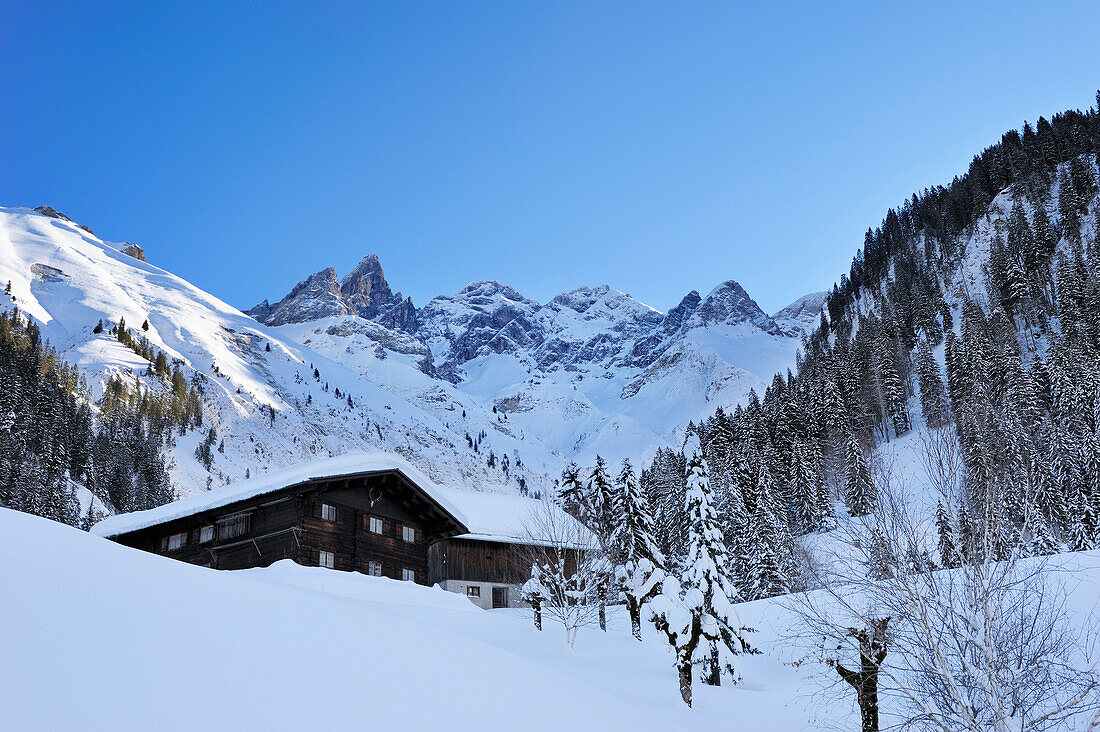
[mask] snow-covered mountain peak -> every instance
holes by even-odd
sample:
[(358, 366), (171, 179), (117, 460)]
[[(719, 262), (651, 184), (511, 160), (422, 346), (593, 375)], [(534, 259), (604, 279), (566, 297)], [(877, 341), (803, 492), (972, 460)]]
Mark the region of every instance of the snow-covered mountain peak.
[(438, 299), (465, 300), (471, 302), (484, 302), (488, 299), (499, 297), (512, 302), (524, 302), (539, 307), (537, 302), (524, 296), (511, 286), (503, 284), (494, 280), (483, 280), (470, 283), (452, 297), (442, 296)]
[(591, 315), (599, 318), (599, 313), (618, 310), (630, 318), (652, 322), (659, 320), (662, 315), (658, 310), (636, 300), (629, 295), (606, 284), (594, 287), (583, 286), (556, 296), (548, 303), (548, 307), (558, 310), (566, 308), (585, 315), (595, 308)]
[(734, 326), (750, 323), (755, 328), (773, 335), (782, 335), (782, 331), (772, 318), (766, 314), (739, 284), (733, 280), (727, 280), (716, 287), (699, 303), (684, 324), (683, 329), (687, 330), (706, 327), (718, 324)]
[(828, 296), (827, 290), (804, 295), (771, 316), (773, 320), (785, 330), (799, 333), (804, 336), (809, 334), (818, 324)]
[[(415, 330), (395, 319), (383, 320), (398, 299), (386, 283), (377, 256), (369, 256), (339, 284), (349, 314), (282, 326), (283, 334), (358, 371), (369, 381), (391, 373), (398, 362), (447, 389), (454, 388), (496, 412), (501, 424), (563, 456), (640, 454), (670, 440), (668, 429), (740, 401), (752, 389), (763, 390), (774, 373), (793, 364), (801, 332), (779, 327), (735, 281), (726, 281), (703, 297), (694, 289), (666, 314), (609, 285), (583, 286), (559, 294), (543, 304), (496, 280), (473, 281), (453, 295), (438, 295), (414, 311)], [(410, 376), (404, 375), (390, 387), (408, 393)], [(420, 386), (425, 399), (438, 399), (433, 390)]]

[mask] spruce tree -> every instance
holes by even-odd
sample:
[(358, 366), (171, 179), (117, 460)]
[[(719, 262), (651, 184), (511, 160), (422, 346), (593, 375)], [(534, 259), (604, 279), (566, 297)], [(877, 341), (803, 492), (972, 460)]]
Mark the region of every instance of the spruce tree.
[(692, 705), (693, 668), (699, 667), (706, 683), (719, 685), (724, 674), (737, 678), (734, 656), (752, 650), (746, 639), (748, 630), (741, 626), (730, 600), (735, 591), (723, 569), (726, 564), (725, 550), (707, 474), (707, 469), (697, 435), (691, 434), (685, 447), (687, 463), (687, 511), (689, 518), (689, 547), (683, 581), (667, 576), (661, 586), (661, 591), (646, 606), (647, 613), (659, 631), (664, 633), (675, 652), (681, 693), (685, 704)]
[(943, 425), (948, 419), (948, 406), (939, 367), (926, 340), (922, 340), (918, 345), (916, 353), (916, 368), (920, 392), (922, 415), (927, 426), (931, 428), (937, 428)]
[(846, 437), (845, 448), (845, 458), (847, 475), (845, 487), (845, 501), (852, 516), (858, 517), (868, 514), (876, 501), (875, 489), (870, 475), (870, 471), (864, 451), (853, 430), (849, 430)]
[(612, 559), (616, 566), (615, 574), (618, 585), (624, 597), (634, 637), (641, 642), (641, 607), (658, 592), (664, 577), (664, 558), (655, 540), (651, 516), (646, 498), (640, 489), (630, 462), (624, 459), (616, 484), (619, 493), (617, 519), (618, 523), (611, 537)]

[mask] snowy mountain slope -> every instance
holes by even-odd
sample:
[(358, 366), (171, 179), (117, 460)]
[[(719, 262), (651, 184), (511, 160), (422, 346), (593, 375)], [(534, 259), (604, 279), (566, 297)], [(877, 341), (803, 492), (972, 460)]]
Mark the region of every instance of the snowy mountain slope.
[(774, 321), (784, 330), (797, 332), (804, 336), (809, 334), (819, 324), (821, 313), (827, 301), (828, 291), (810, 293), (801, 297), (771, 316)]
[[(815, 300), (804, 298), (782, 326), (766, 314), (736, 282), (727, 280), (704, 297), (692, 291), (666, 315), (609, 286), (582, 287), (560, 295), (543, 305), (496, 281), (474, 282), (454, 295), (435, 297), (415, 312), (416, 332), (391, 330), (366, 318), (346, 297), (334, 306), (329, 298), (340, 295), (335, 273), (327, 269), (303, 281), (275, 307), (263, 303), (250, 312), (298, 342), (412, 398), (423, 387), (389, 381), (381, 373), (377, 357), (388, 353), (438, 382), (450, 382), (463, 394), (497, 413), (500, 421), (522, 438), (573, 460), (589, 461), (598, 453), (608, 458), (645, 456), (658, 446), (675, 442), (675, 428), (742, 401), (751, 389), (762, 390), (776, 373), (792, 365), (805, 326), (799, 318), (811, 317)], [(366, 258), (379, 278), (373, 286), (376, 291), (391, 292), (374, 255)], [(322, 276), (326, 286), (319, 289), (315, 283)]]
[[(105, 332), (92, 332), (100, 319), (109, 326), (124, 317), (131, 328), (180, 364), (186, 378), (202, 387), (206, 426), (178, 438), (174, 451), (173, 481), (184, 495), (238, 480), (251, 473), (370, 446), (401, 452), (440, 482), (470, 486), (507, 482), (499, 470), (490, 469), (465, 441), (466, 432), (486, 432), (484, 449), (518, 456), (534, 475), (555, 475), (564, 461), (535, 443), (521, 441), (480, 404), (421, 372), (413, 356), (392, 359), (380, 367), (387, 389), (358, 372), (296, 343), (174, 275), (125, 254), (71, 222), (23, 209), (0, 208), (0, 279), (11, 282), (13, 301), (2, 297), (2, 307), (17, 307), (40, 324), (44, 335), (65, 359), (80, 366), (96, 397), (112, 373), (154, 389), (164, 388), (155, 376), (145, 374), (150, 364)], [(194, 449), (211, 425), (225, 450), (216, 452), (210, 473), (195, 460)], [(148, 319), (148, 332), (139, 328)]]

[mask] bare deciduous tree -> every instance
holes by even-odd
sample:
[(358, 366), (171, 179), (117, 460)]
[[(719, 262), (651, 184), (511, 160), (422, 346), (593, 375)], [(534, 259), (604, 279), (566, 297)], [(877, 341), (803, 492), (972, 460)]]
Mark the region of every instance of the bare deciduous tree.
[(552, 618), (564, 627), (567, 646), (573, 649), (578, 629), (601, 622), (601, 589), (608, 581), (610, 565), (591, 533), (570, 516), (544, 500), (524, 521), (527, 543), (516, 547), (520, 566), (530, 567), (532, 576), (522, 589), (523, 597), (535, 608), (536, 624), (540, 629), (543, 617)]
[[(967, 545), (956, 547), (961, 566), (944, 570), (932, 563), (930, 546), (935, 543), (928, 518), (910, 508), (888, 466), (877, 466), (879, 505), (869, 514), (846, 524), (833, 556), (818, 566), (821, 590), (810, 596), (793, 596), (788, 604), (803, 621), (802, 634), (822, 639), (822, 661), (837, 669), (845, 657), (864, 659), (868, 630), (890, 617), (888, 633), (884, 624), (881, 642), (890, 659), (877, 668), (877, 694), (891, 701), (889, 716), (907, 728), (939, 730), (943, 732), (993, 730), (1000, 732), (1086, 728), (1098, 707), (1095, 645), (1084, 618), (1074, 618), (1067, 605), (1068, 589), (1045, 557), (1023, 557), (999, 544), (1002, 516), (996, 496), (965, 496), (963, 467), (954, 436), (947, 428), (926, 437), (923, 456), (929, 483), (936, 488), (944, 505), (957, 506), (964, 500), (978, 517), (973, 526), (956, 528), (952, 535), (965, 538)], [(864, 730), (875, 729), (864, 714)]]

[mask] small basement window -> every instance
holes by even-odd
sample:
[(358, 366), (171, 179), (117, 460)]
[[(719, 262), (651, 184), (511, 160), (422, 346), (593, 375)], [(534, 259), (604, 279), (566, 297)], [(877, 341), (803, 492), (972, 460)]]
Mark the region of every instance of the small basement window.
[(415, 543), (416, 539), (416, 528), (409, 526), (402, 526), (402, 537), (405, 542)]
[(167, 550), (176, 550), (186, 545), (187, 533), (177, 533), (168, 537), (167, 546)]
[(480, 586), (475, 586), (470, 585), (466, 587), (466, 596), (473, 598), (480, 598)]
[(199, 543), (208, 543), (214, 541), (214, 526), (211, 525), (200, 527), (199, 538)]
[(374, 561), (368, 561), (368, 574), (371, 576), (382, 576), (382, 566), (380, 562)]
[(321, 550), (323, 551), (319, 551), (319, 566), (329, 568), (334, 568), (335, 556), (333, 552)]
[(321, 519), (334, 522), (338, 519), (337, 518), (336, 506), (326, 503), (321, 503)]
[(370, 532), (378, 534), (384, 534), (384, 528), (383, 521), (380, 517), (370, 516), (368, 522), (368, 527)]
[(406, 569), (402, 569), (402, 581), (415, 581), (416, 577), (416, 574), (414, 570), (405, 568)]

